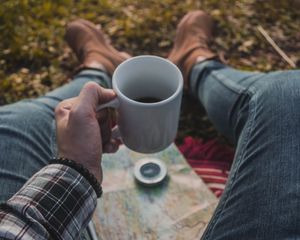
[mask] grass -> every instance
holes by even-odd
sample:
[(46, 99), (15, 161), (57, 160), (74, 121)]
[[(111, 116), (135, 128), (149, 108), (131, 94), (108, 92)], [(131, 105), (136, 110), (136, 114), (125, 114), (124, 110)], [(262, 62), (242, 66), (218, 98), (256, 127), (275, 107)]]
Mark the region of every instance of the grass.
[[(105, 32), (111, 37), (112, 41), (117, 48), (128, 52), (133, 55), (148, 54), (153, 54), (166, 57), (172, 46), (172, 41), (175, 33), (176, 25), (183, 15), (190, 10), (197, 9), (202, 9), (211, 13), (216, 22), (216, 38), (213, 46), (228, 64), (244, 70), (254, 70), (265, 71), (291, 69), (266, 41), (257, 30), (257, 25), (262, 25), (276, 42), (299, 67), (300, 63), (300, 38), (299, 29), (300, 23), (299, 0), (272, 0), (266, 1), (244, 0), (240, 1), (224, 0), (205, 0), (201, 1), (191, 0), (180, 1), (174, 0), (116, 0), (112, 1), (104, 0), (43, 0), (12, 0), (1, 3), (0, 16), (0, 105), (14, 102), (24, 98), (36, 97), (69, 81), (68, 76), (77, 63), (75, 58), (63, 40), (64, 27), (67, 22), (80, 17), (101, 24)], [(201, 107), (195, 107), (194, 101), (185, 96), (178, 137), (179, 141), (186, 135), (190, 135), (208, 139), (218, 136)]]

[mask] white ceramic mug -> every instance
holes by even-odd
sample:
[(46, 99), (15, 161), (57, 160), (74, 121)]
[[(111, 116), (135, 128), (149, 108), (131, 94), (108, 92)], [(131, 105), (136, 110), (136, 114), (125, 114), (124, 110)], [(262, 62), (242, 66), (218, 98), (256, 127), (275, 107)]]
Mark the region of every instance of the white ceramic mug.
[(160, 57), (148, 55), (144, 55), (131, 58), (125, 61), (118, 66), (113, 74), (112, 81), (113, 88), (116, 93), (117, 98), (110, 102), (99, 106), (96, 111), (98, 111), (106, 107), (112, 107), (117, 108), (118, 114), (118, 119), (117, 119), (119, 134), (124, 144), (129, 148), (135, 151), (143, 153), (152, 153), (160, 151), (169, 146), (175, 139), (178, 127), (183, 86), (183, 78), (181, 72), (173, 63), (166, 59)]

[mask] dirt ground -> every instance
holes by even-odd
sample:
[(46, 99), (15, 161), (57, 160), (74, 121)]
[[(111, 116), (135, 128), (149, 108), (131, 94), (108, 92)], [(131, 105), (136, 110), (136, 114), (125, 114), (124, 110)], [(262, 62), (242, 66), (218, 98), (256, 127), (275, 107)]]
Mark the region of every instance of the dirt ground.
[[(113, 43), (118, 49), (126, 51), (133, 55), (152, 54), (166, 57), (172, 46), (176, 25), (186, 12), (196, 9), (201, 9), (210, 13), (215, 20), (215, 40), (212, 47), (219, 53), (227, 64), (243, 70), (267, 71), (298, 68), (300, 64), (300, 34), (299, 30), (300, 22), (299, 0), (272, 0), (268, 1), (252, 0), (233, 1), (205, 0), (201, 1), (191, 0), (180, 1), (174, 0), (125, 0), (116, 0), (112, 1), (104, 0), (61, 0), (55, 1), (47, 0), (43, 1), (33, 0), (10, 0), (0, 4), (0, 105), (14, 102), (21, 99), (39, 96), (69, 81), (68, 77), (70, 73), (78, 63), (63, 39), (65, 24), (74, 18), (85, 18), (101, 25), (103, 29), (110, 37)], [(184, 136), (190, 135), (206, 139), (216, 138), (218, 134), (208, 120), (203, 108), (185, 94), (183, 102), (178, 141), (182, 141)], [(260, 25), (297, 66), (293, 67), (282, 58), (258, 30)]]

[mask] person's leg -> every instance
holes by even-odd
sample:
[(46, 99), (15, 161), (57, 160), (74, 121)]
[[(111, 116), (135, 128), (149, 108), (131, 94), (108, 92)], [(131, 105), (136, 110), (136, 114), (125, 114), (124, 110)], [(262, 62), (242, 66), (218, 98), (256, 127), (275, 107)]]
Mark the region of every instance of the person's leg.
[(212, 29), (212, 20), (209, 15), (201, 11), (194, 11), (187, 14), (178, 25), (174, 46), (169, 57), (182, 71), (189, 89), (203, 104), (209, 117), (219, 131), (232, 140), (236, 146), (235, 156), (226, 188), (214, 214), (204, 234), (202, 239), (300, 239), (300, 162), (300, 113), (299, 109), (300, 95), (300, 71), (291, 71), (267, 73), (253, 73), (240, 71), (230, 68), (219, 62), (210, 60), (214, 55), (209, 46)]
[(300, 113), (298, 109), (300, 100), (300, 71), (273, 72), (265, 74), (244, 72), (233, 69), (215, 61), (207, 61), (197, 64), (193, 69), (190, 80), (190, 88), (192, 92), (203, 104), (209, 117), (219, 131), (235, 141), (236, 147), (235, 157), (225, 191), (203, 237), (205, 239), (300, 239), (300, 162)]
[(55, 156), (56, 143), (55, 132), (54, 109), (59, 102), (65, 99), (77, 96), (84, 84), (90, 81), (96, 82), (105, 87), (110, 87), (110, 78), (106, 73), (95, 70), (83, 70), (69, 83), (39, 98), (31, 100), (25, 100), (12, 104), (0, 107), (0, 186), (0, 201), (5, 201), (11, 197), (32, 175), (48, 163), (51, 157)]
[[(200, 101), (204, 106), (210, 119), (219, 132), (226, 136), (234, 145), (238, 139), (237, 133), (238, 135), (241, 130), (241, 126), (237, 122), (237, 118), (241, 116), (241, 111), (247, 111), (247, 109), (242, 109), (240, 105), (245, 99), (249, 98), (247, 91), (249, 91), (250, 86), (261, 78), (265, 77), (266, 73), (243, 71), (237, 70), (225, 65), (218, 61), (211, 60), (196, 64), (191, 72), (189, 82), (189, 91), (192, 96), (200, 100)], [(201, 79), (205, 79), (212, 73), (220, 81), (200, 81)], [(236, 110), (240, 108), (240, 111)], [(224, 116), (227, 116), (225, 120)]]
[[(26, 100), (6, 106), (0, 107), (0, 186), (0, 202), (8, 199), (36, 172), (45, 165), (56, 153), (54, 110), (57, 104), (61, 101), (68, 98), (77, 96), (83, 85), (89, 81), (94, 81), (105, 87), (110, 87), (111, 82), (110, 78), (104, 71), (111, 75), (116, 67), (130, 55), (117, 51), (107, 40), (105, 34), (92, 23), (83, 19), (79, 19), (68, 24), (66, 30), (66, 39), (68, 44), (72, 48), (79, 60), (81, 69), (87, 69), (80, 72), (72, 82), (45, 95), (35, 100)], [(97, 70), (86, 70), (88, 69), (99, 69)]]

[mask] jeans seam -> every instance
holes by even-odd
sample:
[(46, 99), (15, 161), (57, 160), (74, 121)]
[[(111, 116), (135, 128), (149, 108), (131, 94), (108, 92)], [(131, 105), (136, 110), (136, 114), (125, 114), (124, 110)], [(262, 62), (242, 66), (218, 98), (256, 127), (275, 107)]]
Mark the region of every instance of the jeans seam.
[(212, 72), (211, 70), (211, 74), (215, 76), (215, 77), (218, 81), (218, 82), (224, 86), (228, 89), (238, 94), (239, 94), (246, 91), (247, 89), (244, 87), (240, 85), (234, 83), (234, 81), (229, 80), (229, 78), (228, 77), (213, 70)]
[[(230, 187), (226, 193), (225, 197), (224, 195), (224, 200), (222, 200), (222, 204), (218, 210), (217, 208), (217, 212), (215, 212), (213, 221), (209, 224), (209, 228), (205, 234), (205, 238), (206, 240), (210, 238), (211, 233), (214, 228), (216, 223), (220, 217), (221, 217), (228, 198), (231, 194), (232, 189), (232, 185), (236, 177), (236, 174), (241, 164), (241, 160), (245, 154), (246, 149), (245, 148), (246, 144), (248, 141), (250, 136), (253, 129), (253, 124), (256, 117), (256, 105), (257, 107), (256, 100), (256, 96), (257, 95), (253, 94), (252, 98), (249, 102), (249, 117), (245, 131), (246, 129), (246, 134), (245, 138), (242, 144), (241, 151), (239, 155), (240, 156), (236, 156), (237, 165), (234, 169), (230, 170), (233, 171), (233, 175), (230, 180), (231, 181), (227, 183), (227, 186), (231, 186)], [(253, 93), (255, 91), (254, 89), (256, 88), (252, 88), (249, 92)]]

